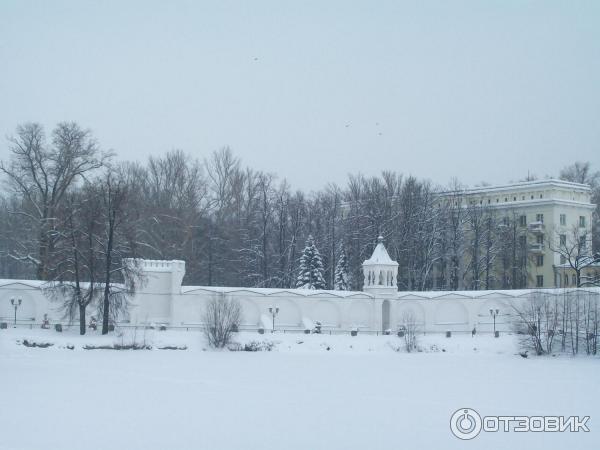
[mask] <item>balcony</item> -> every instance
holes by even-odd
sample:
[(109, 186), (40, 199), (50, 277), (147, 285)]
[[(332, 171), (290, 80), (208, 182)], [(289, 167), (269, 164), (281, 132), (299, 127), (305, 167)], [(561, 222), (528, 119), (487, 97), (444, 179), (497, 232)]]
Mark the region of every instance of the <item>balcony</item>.
[(543, 253), (545, 250), (545, 245), (541, 243), (534, 243), (529, 245), (529, 251), (532, 253)]
[(532, 222), (528, 224), (528, 230), (533, 233), (544, 233), (545, 231), (545, 227), (543, 222)]

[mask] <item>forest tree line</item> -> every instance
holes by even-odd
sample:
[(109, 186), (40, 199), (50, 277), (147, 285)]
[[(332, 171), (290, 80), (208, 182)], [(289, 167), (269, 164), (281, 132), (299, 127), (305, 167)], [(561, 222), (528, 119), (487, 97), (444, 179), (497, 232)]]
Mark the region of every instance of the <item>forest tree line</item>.
[[(0, 278), (10, 278), (73, 281), (122, 281), (123, 258), (180, 259), (186, 262), (185, 284), (290, 288), (296, 286), (302, 252), (310, 235), (322, 258), (325, 287), (336, 288), (336, 267), (343, 256), (349, 290), (362, 288), (362, 262), (369, 257), (381, 234), (391, 257), (399, 262), (398, 284), (400, 290), (455, 289), (507, 289), (524, 287), (527, 282), (527, 248), (517, 216), (500, 216), (494, 210), (477, 204), (454, 207), (463, 197), (464, 188), (457, 180), (450, 186), (436, 186), (432, 182), (392, 171), (383, 171), (380, 176), (350, 175), (345, 186), (331, 184), (311, 194), (295, 189), (275, 175), (248, 167), (226, 147), (200, 158), (176, 150), (140, 163), (119, 161), (113, 153), (102, 151), (91, 132), (72, 122), (59, 123), (48, 135), (39, 123), (21, 124), (7, 141), (9, 157), (0, 164), (3, 186), (0, 202)], [(600, 172), (594, 172), (589, 163), (575, 163), (559, 172), (562, 179), (591, 184), (594, 203), (600, 204)], [(600, 247), (598, 208), (594, 214), (593, 243), (596, 253)], [(442, 190), (446, 201), (439, 201)]]

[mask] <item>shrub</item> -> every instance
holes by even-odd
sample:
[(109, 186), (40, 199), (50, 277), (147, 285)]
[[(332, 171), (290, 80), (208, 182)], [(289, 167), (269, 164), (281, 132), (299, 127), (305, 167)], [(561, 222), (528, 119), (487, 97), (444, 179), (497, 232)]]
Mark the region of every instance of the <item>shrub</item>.
[(231, 342), (231, 337), (241, 320), (241, 308), (238, 302), (230, 299), (222, 298), (213, 298), (207, 304), (203, 315), (204, 329), (204, 333), (210, 346), (214, 348), (222, 348)]
[(46, 348), (50, 347), (54, 345), (53, 343), (46, 343), (42, 342), (40, 343), (32, 341), (28, 341), (27, 339), (24, 339), (22, 343), (24, 346), (32, 348)]
[(243, 348), (243, 350), (249, 352), (266, 351), (270, 351), (274, 348), (275, 344), (273, 342), (261, 341), (263, 342), (256, 341), (253, 341), (246, 343)]
[(411, 352), (417, 350), (417, 336), (418, 328), (416, 318), (412, 311), (408, 311), (403, 314), (402, 319), (402, 325), (399, 330), (398, 336), (404, 338), (406, 352)]

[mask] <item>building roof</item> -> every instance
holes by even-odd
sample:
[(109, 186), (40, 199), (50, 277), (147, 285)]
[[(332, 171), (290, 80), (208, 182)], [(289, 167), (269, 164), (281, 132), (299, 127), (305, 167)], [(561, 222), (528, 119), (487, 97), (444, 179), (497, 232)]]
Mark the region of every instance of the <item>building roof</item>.
[(370, 258), (364, 261), (363, 265), (393, 265), (398, 266), (397, 262), (392, 260), (389, 255), (383, 243), (383, 237), (379, 235), (378, 243), (373, 252)]
[[(484, 186), (480, 187), (468, 188), (460, 191), (465, 195), (484, 194), (507, 191), (516, 191), (547, 188), (561, 188), (589, 192), (591, 191), (591, 187), (586, 184), (571, 182), (558, 179), (547, 179), (543, 180), (538, 180), (521, 182), (502, 185)], [(446, 191), (441, 193), (442, 195), (452, 193), (452, 191)]]

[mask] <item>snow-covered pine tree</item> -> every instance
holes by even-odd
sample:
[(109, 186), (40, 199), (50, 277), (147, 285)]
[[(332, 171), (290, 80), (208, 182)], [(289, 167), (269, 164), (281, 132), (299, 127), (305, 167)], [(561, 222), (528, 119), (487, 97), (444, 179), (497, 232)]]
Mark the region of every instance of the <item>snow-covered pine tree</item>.
[(314, 242), (312, 235), (309, 236), (306, 242), (306, 246), (303, 251), (300, 260), (300, 264), (299, 273), (296, 284), (296, 287), (302, 289), (326, 289), (326, 283), (323, 275), (324, 269), (322, 258)]
[(348, 261), (344, 247), (342, 245), (336, 267), (334, 277), (334, 290), (341, 290), (345, 291), (350, 289), (349, 274), (348, 265)]

